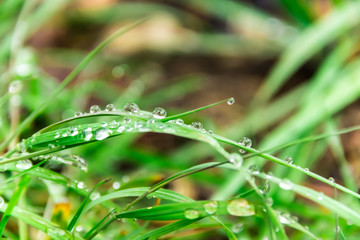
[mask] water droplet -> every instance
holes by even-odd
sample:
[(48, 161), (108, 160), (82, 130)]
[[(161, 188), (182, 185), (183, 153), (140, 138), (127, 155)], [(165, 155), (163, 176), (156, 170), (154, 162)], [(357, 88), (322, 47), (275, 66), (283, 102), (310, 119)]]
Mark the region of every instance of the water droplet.
[(102, 140), (107, 138), (108, 136), (109, 138), (110, 132), (111, 131), (105, 128), (100, 128), (96, 130), (95, 135), (95, 139), (98, 140)]
[(82, 189), (86, 188), (85, 187), (85, 186), (84, 182), (81, 181), (77, 183), (77, 188)]
[(181, 119), (177, 119), (176, 118), (175, 123), (179, 125), (183, 125), (184, 123), (185, 122)]
[(232, 97), (228, 99), (227, 102), (228, 105), (233, 105), (235, 103), (235, 99)]
[(184, 214), (187, 219), (195, 219), (199, 217), (200, 215), (198, 211), (197, 210), (189, 209), (191, 210), (186, 210)]
[(266, 205), (270, 207), (273, 205), (273, 199), (269, 197), (270, 198), (266, 198), (265, 201)]
[(212, 135), (213, 133), (213, 131), (212, 130), (208, 130), (208, 134)]
[(289, 224), (291, 221), (291, 215), (288, 213), (280, 213), (279, 215), (279, 219), (280, 223), (285, 224)]
[(101, 196), (99, 192), (94, 192), (90, 195), (90, 199), (93, 200), (95, 200), (99, 198), (101, 197), (99, 196)]
[(117, 121), (113, 120), (110, 124), (109, 127), (114, 128), (115, 128), (119, 127), (119, 123)]
[(199, 129), (199, 130), (203, 129), (203, 127), (202, 123), (198, 121), (194, 121), (191, 125), (194, 129)]
[(8, 90), (10, 94), (15, 94), (20, 92), (22, 88), (22, 82), (19, 80), (16, 80), (12, 81), (9, 85), (9, 86)]
[[(252, 140), (251, 139), (247, 137), (243, 137), (239, 142), (239, 145), (244, 146), (250, 148), (252, 144)], [(246, 154), (246, 151), (242, 149), (240, 149), (239, 152), (244, 154), (245, 152)]]
[(127, 124), (131, 122), (131, 118), (127, 117), (124, 117), (123, 121), (126, 125)]
[(245, 199), (234, 199), (229, 202), (227, 206), (227, 210), (229, 213), (230, 214), (234, 216), (247, 216), (254, 215), (255, 213), (255, 211), (252, 205), (250, 205), (248, 201)]
[(329, 177), (329, 179), (328, 179), (331, 183), (335, 183), (335, 179), (333, 177)]
[(322, 201), (324, 197), (324, 193), (322, 192), (320, 192), (317, 198), (318, 198), (318, 200)]
[(121, 184), (118, 182), (114, 182), (113, 185), (112, 184), (113, 189), (117, 190), (120, 188)]
[(69, 135), (72, 136), (76, 136), (78, 133), (78, 129), (75, 127), (73, 127), (69, 129)]
[(118, 133), (123, 133), (125, 130), (126, 129), (125, 126), (120, 126), (117, 130)]
[(83, 137), (85, 141), (87, 141), (91, 140), (92, 136), (93, 136), (92, 129), (93, 128), (89, 127), (85, 129), (84, 129), (82, 133), (82, 137)]
[(267, 181), (264, 183), (265, 184), (261, 186), (260, 185), (259, 190), (261, 194), (265, 194), (269, 192), (270, 190), (270, 186), (268, 181)]
[(107, 104), (105, 108), (105, 111), (111, 112), (116, 110), (115, 106), (112, 104)]
[(287, 156), (286, 155), (285, 160), (288, 164), (292, 164), (293, 162), (293, 158), (291, 156)]
[(216, 201), (210, 201), (206, 203), (205, 202), (204, 207), (205, 211), (209, 214), (213, 214), (217, 211), (218, 207), (218, 202)]
[(100, 108), (98, 105), (92, 105), (90, 108), (90, 113), (96, 113), (102, 110)]
[(54, 148), (56, 146), (53, 144), (48, 144), (49, 149), (50, 148)]
[(82, 114), (81, 112), (75, 112), (74, 115), (75, 117), (79, 117), (83, 115)]
[(24, 139), (19, 143), (17, 145), (18, 151), (19, 149), (21, 153), (25, 153), (27, 150), (27, 148), (25, 144), (25, 140)]
[(17, 161), (16, 164), (16, 168), (24, 170), (28, 169), (32, 167), (32, 162), (29, 160), (19, 160), (21, 161)]
[(306, 171), (304, 172), (308, 172), (311, 171), (307, 168), (303, 169)]
[(75, 230), (78, 232), (81, 232), (85, 229), (83, 227), (79, 225), (80, 226), (76, 226)]
[(293, 188), (293, 184), (290, 180), (286, 179), (285, 180), (281, 180), (279, 184), (280, 188), (282, 188), (284, 190), (291, 190)]
[(124, 106), (123, 110), (131, 113), (136, 113), (140, 111), (140, 109), (137, 104), (133, 103), (128, 103)]
[(233, 164), (234, 166), (238, 168), (242, 166), (243, 160), (243, 159), (240, 154), (236, 153), (231, 153), (229, 156), (229, 162)]
[(162, 119), (166, 117), (167, 113), (165, 109), (160, 107), (156, 107), (153, 112), (152, 114), (154, 118), (158, 119)]
[(68, 132), (66, 131), (62, 133), (62, 137), (67, 137), (68, 136)]
[(243, 224), (239, 223), (240, 224), (235, 224), (231, 227), (231, 231), (234, 233), (240, 233), (243, 229)]
[(258, 166), (254, 164), (252, 164), (248, 169), (249, 173), (254, 174), (255, 174), (255, 175), (260, 173), (260, 170)]
[(101, 124), (102, 127), (107, 127), (108, 125), (109, 124), (105, 121), (102, 121)]
[(3, 198), (0, 196), (0, 209), (4, 204), (5, 202)]
[(60, 137), (62, 135), (58, 132), (57, 131), (54, 135), (54, 137), (55, 139)]

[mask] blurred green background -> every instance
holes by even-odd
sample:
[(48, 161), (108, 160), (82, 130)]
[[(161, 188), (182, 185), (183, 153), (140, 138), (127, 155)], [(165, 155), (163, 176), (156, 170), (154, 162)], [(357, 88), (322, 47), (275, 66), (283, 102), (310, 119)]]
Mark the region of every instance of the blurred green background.
[[(126, 102), (136, 102), (142, 109), (150, 111), (157, 106), (165, 107), (170, 115), (232, 97), (237, 100), (233, 106), (220, 105), (184, 118), (187, 123), (197, 120), (203, 122), (205, 128), (237, 141), (244, 136), (251, 138), (255, 149), (266, 149), (312, 135), (332, 133), (342, 128), (358, 125), (360, 118), (360, 76), (359, 47), (360, 1), (332, 0), (280, 0), (276, 1), (186, 0), (121, 1), (109, 0), (2, 0), (0, 4), (0, 121), (0, 139), (4, 140), (29, 113), (33, 111), (96, 45), (120, 27), (148, 15), (150, 19), (114, 41), (100, 54), (22, 134), (18, 141), (55, 122), (73, 116), (75, 112), (86, 112), (94, 103), (102, 107), (111, 102), (121, 109)], [(60, 166), (49, 166), (54, 170), (91, 186), (109, 176), (113, 180), (99, 191), (103, 194), (121, 188), (149, 186), (172, 174), (197, 164), (222, 159), (206, 145), (171, 135), (149, 133), (126, 135), (110, 140), (94, 143), (62, 153), (66, 157), (75, 154), (86, 160), (89, 171), (83, 172), (76, 168)], [(273, 153), (280, 157), (291, 156), (295, 163), (327, 178), (332, 177), (339, 183), (358, 193), (360, 174), (359, 131), (319, 141), (299, 144)], [(241, 176), (227, 169), (212, 169), (172, 183), (169, 188), (197, 200), (211, 199), (226, 199), (250, 189)], [(273, 198), (273, 208), (296, 215), (303, 226), (308, 225), (311, 232), (323, 239), (334, 239), (335, 218), (333, 213), (289, 191), (280, 191), (277, 186), (272, 186), (267, 196)], [(34, 211), (42, 213), (50, 203), (66, 212), (68, 208), (76, 209), (81, 202), (78, 195), (71, 193), (51, 193), (38, 182), (28, 192), (28, 200)], [(334, 189), (286, 167), (268, 163), (257, 157), (245, 160), (244, 166), (255, 164), (262, 170), (311, 188), (333, 197)], [(229, 219), (239, 239), (267, 239), (262, 218)], [(227, 239), (223, 231), (209, 228), (207, 232), (202, 230), (171, 236), (171, 239)], [(359, 227), (340, 219), (340, 226), (346, 239), (359, 239)], [(123, 236), (137, 228), (136, 224), (117, 224), (104, 236)], [(105, 215), (100, 206), (96, 212), (89, 213), (81, 224), (86, 230), (96, 223), (98, 214)], [(359, 202), (339, 193), (338, 199), (358, 212)], [(302, 232), (287, 228), (289, 239), (308, 239)], [(163, 223), (152, 223), (155, 228)]]

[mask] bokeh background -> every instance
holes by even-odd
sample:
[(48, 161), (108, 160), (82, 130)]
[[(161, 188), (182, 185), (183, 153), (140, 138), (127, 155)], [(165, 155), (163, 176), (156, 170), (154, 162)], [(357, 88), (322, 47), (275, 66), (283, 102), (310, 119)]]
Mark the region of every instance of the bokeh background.
[[(150, 111), (157, 106), (165, 107), (169, 114), (174, 114), (232, 97), (237, 101), (233, 106), (220, 105), (184, 118), (186, 122), (201, 121), (205, 128), (237, 141), (245, 136), (251, 138), (255, 148), (266, 149), (308, 136), (335, 132), (342, 128), (358, 125), (360, 118), (360, 90), (359, 45), (360, 1), (330, 0), (297, 1), (291, 0), (268, 1), (262, 0), (244, 1), (236, 0), (155, 0), (151, 1), (97, 0), (28, 0), (5, 0), (0, 3), (0, 74), (2, 92), (6, 93), (10, 82), (18, 81), (20, 88), (9, 90), (9, 104), (5, 104), (1, 113), (0, 137), (4, 139), (14, 127), (50, 95), (51, 91), (72, 71), (88, 52), (117, 29), (140, 18), (149, 17), (146, 21), (114, 41), (67, 87), (56, 101), (24, 132), (19, 140), (54, 122), (73, 116), (75, 112), (87, 112), (91, 105), (97, 104), (103, 107), (110, 102), (121, 108), (128, 102), (136, 102), (142, 109)], [(127, 135), (107, 141), (94, 143), (64, 153), (64, 157), (74, 153), (87, 161), (89, 171), (83, 172), (71, 167), (50, 166), (57, 171), (92, 186), (103, 179), (111, 176), (113, 180), (100, 193), (105, 193), (120, 188), (149, 186), (172, 174), (196, 164), (222, 159), (209, 146), (170, 135), (149, 133), (140, 135)], [(352, 132), (345, 135), (299, 144), (273, 153), (280, 157), (291, 156), (296, 164), (326, 177), (333, 177), (337, 182), (357, 192), (360, 178), (359, 153), (360, 140), (359, 132)], [(169, 188), (195, 199), (227, 199), (248, 189), (239, 175), (225, 169), (213, 169), (172, 183)], [(324, 239), (333, 238), (335, 222), (334, 214), (291, 192), (280, 191), (277, 186), (272, 186), (268, 196), (273, 199), (273, 207), (299, 217), (301, 224), (310, 226), (310, 231)], [(255, 157), (244, 162), (246, 167), (256, 163), (261, 170), (312, 188), (334, 197), (334, 188), (285, 167), (272, 164)], [(81, 200), (76, 194), (64, 193), (60, 201), (38, 185), (29, 192), (29, 200), (40, 212), (48, 203), (49, 194), (53, 199), (51, 204), (62, 209), (75, 209)], [(239, 239), (264, 239), (266, 233), (261, 229), (262, 219), (231, 219)], [(200, 230), (194, 235), (177, 237), (180, 239), (227, 239), (221, 230), (204, 231)], [(358, 229), (351, 223), (339, 220), (347, 239), (358, 239)], [(89, 213), (82, 225), (85, 230), (94, 224), (97, 214), (106, 214), (99, 206), (98, 213)], [(136, 227), (118, 224), (111, 233), (125, 236)], [(301, 232), (288, 229), (290, 239), (305, 239)], [(357, 203), (341, 195), (338, 198), (357, 208)]]

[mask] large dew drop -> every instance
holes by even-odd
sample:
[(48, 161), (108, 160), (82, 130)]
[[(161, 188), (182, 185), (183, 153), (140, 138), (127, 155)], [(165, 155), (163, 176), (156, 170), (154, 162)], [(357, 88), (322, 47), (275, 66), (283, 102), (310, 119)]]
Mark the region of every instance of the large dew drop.
[(133, 103), (126, 103), (123, 109), (125, 111), (132, 113), (136, 113), (140, 111), (140, 109), (137, 104)]
[(32, 162), (29, 160), (23, 160), (16, 162), (16, 168), (24, 170), (28, 169), (32, 167)]
[(218, 207), (218, 202), (216, 201), (212, 201), (208, 202), (204, 204), (204, 208), (207, 213), (211, 215), (212, 214), (213, 214), (217, 211)]
[(288, 164), (292, 164), (293, 162), (293, 158), (289, 156), (287, 156), (286, 155), (285, 160)]
[(235, 99), (232, 97), (228, 99), (227, 102), (228, 105), (233, 105), (235, 103)]
[(90, 141), (93, 135), (92, 130), (93, 129), (89, 127), (85, 129), (84, 129), (82, 133), (82, 135), (85, 141)]
[(238, 168), (242, 166), (243, 160), (243, 158), (237, 153), (231, 153), (229, 157), (229, 162), (233, 164), (234, 166)]
[(105, 128), (100, 128), (96, 130), (95, 135), (95, 139), (98, 140), (102, 140), (107, 138), (108, 136), (109, 138), (110, 132), (111, 131)]
[(199, 213), (197, 210), (189, 209), (191, 210), (186, 210), (184, 214), (187, 219), (194, 219), (198, 218), (200, 214)]
[(90, 113), (96, 113), (102, 110), (100, 108), (98, 105), (92, 105), (90, 108)]
[(199, 130), (203, 129), (203, 127), (202, 123), (198, 121), (194, 121), (191, 125), (194, 129), (198, 129)]
[[(239, 145), (244, 146), (250, 148), (252, 144), (252, 143), (251, 139), (247, 137), (243, 137), (239, 142)], [(245, 153), (246, 151), (242, 149), (238, 150), (241, 152), (239, 153)]]
[(279, 185), (281, 189), (282, 188), (284, 190), (291, 190), (293, 188), (293, 184), (290, 180), (286, 179), (281, 181), (280, 181)]
[(233, 200), (232, 200), (228, 203), (227, 208), (228, 213), (234, 216), (247, 216), (254, 215), (255, 213), (254, 207), (251, 205), (249, 203), (246, 199), (235, 199)]
[(154, 118), (158, 119), (162, 119), (166, 117), (167, 113), (165, 109), (160, 107), (156, 107), (153, 112), (152, 114)]
[(111, 112), (116, 110), (115, 106), (112, 104), (107, 104), (105, 108), (105, 111)]

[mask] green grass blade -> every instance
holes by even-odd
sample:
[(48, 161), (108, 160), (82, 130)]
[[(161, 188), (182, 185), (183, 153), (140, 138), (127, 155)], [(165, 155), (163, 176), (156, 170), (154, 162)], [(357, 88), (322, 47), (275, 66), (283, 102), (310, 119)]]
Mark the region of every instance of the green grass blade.
[(101, 220), (91, 229), (84, 235), (84, 239), (86, 239), (94, 233), (92, 232), (95, 232), (105, 221), (108, 217), (115, 213), (115, 209), (112, 210)]
[(12, 181), (17, 178), (22, 176), (27, 173), (31, 171), (45, 163), (48, 160), (44, 160), (40, 162), (25, 170), (21, 172), (6, 179), (4, 183), (7, 183)]
[(31, 177), (29, 176), (24, 176), (20, 181), (17, 188), (13, 194), (10, 200), (4, 213), (0, 222), (0, 236), (2, 236), (3, 231), (11, 215), (14, 208), (17, 204), (23, 190), (24, 191), (25, 190), (27, 186), (31, 179)]
[(84, 200), (80, 206), (76, 213), (67, 227), (67, 229), (65, 230), (72, 232), (76, 224), (80, 217), (83, 213), (84, 210), (88, 203), (89, 203), (91, 194), (98, 188), (102, 185), (110, 180), (111, 179), (106, 179), (108, 180), (103, 180), (96, 185), (90, 192)]
[(102, 42), (84, 58), (80, 64), (71, 72), (51, 94), (45, 101), (23, 121), (21, 123), (18, 127), (0, 146), (0, 152), (4, 150), (6, 146), (10, 143), (10, 141), (20, 134), (35, 118), (52, 103), (65, 87), (84, 69), (93, 58), (111, 42), (118, 37), (124, 34), (141, 23), (148, 19), (146, 18), (139, 20), (120, 29), (113, 34)]

